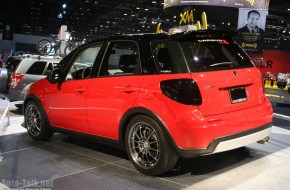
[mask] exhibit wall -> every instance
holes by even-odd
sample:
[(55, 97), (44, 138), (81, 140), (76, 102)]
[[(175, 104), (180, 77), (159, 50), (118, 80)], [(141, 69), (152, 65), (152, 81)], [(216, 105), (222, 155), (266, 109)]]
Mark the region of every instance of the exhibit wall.
[(290, 73), (290, 51), (267, 50), (266, 50), (265, 51), (264, 49), (263, 54), (249, 54), (257, 68), (259, 68), (259, 69), (262, 73), (264, 75), (267, 73), (265, 72), (276, 73)]

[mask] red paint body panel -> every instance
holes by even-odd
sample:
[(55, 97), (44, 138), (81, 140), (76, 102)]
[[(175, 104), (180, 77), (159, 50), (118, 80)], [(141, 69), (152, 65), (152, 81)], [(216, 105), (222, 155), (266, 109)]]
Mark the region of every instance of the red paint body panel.
[(87, 96), (86, 100), (87, 108), (87, 115), (88, 123), (91, 133), (95, 135), (116, 139), (118, 139), (119, 123), (123, 115), (126, 111), (132, 107), (138, 95), (138, 92), (144, 76), (124, 76), (122, 77), (116, 77), (96, 78), (91, 80), (87, 90)]
[(36, 85), (40, 87), (38, 88), (43, 88), (43, 95), (42, 93), (43, 99), (43, 105), (47, 105), (44, 110), (47, 110), (47, 114), (51, 124), (58, 127), (72, 130), (82, 132), (89, 133), (89, 129), (87, 124), (86, 101), (86, 93), (87, 95), (86, 89), (90, 79), (85, 80), (69, 81), (58, 84), (51, 84), (46, 80), (42, 80)]

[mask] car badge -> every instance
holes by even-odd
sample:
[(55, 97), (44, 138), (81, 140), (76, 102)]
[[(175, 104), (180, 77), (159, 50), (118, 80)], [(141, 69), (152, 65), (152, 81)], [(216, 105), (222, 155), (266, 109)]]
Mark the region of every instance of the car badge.
[(238, 75), (239, 74), (235, 71), (233, 71), (233, 75), (237, 77)]

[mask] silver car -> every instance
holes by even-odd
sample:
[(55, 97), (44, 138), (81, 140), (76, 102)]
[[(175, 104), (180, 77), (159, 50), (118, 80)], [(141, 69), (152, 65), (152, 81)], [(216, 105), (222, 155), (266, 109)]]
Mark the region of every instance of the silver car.
[[(58, 58), (47, 56), (31, 56), (33, 57), (26, 58), (21, 61), (18, 66), (14, 73), (11, 74), (11, 82), (9, 86), (8, 99), (9, 97), (10, 102), (21, 101), (23, 101), (27, 90), (33, 83), (47, 76), (53, 69), (54, 68), (56, 68), (58, 64), (61, 59), (59, 56)], [(23, 104), (16, 104), (16, 107), (21, 108)]]

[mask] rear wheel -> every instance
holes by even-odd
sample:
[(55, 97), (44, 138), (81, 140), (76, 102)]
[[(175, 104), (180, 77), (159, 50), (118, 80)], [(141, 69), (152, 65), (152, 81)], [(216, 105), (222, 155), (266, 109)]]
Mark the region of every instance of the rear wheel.
[(178, 157), (173, 148), (165, 137), (165, 134), (158, 124), (151, 118), (143, 115), (141, 115), (133, 118), (130, 122), (126, 131), (125, 141), (126, 145), (126, 149), (129, 157), (131, 161), (138, 171), (147, 175), (158, 175), (168, 171), (173, 168), (177, 161)]
[(29, 134), (33, 139), (38, 140), (47, 140), (52, 137), (54, 132), (53, 131), (50, 126), (44, 111), (42, 107), (37, 102), (33, 101), (29, 101), (25, 107), (25, 125)]

